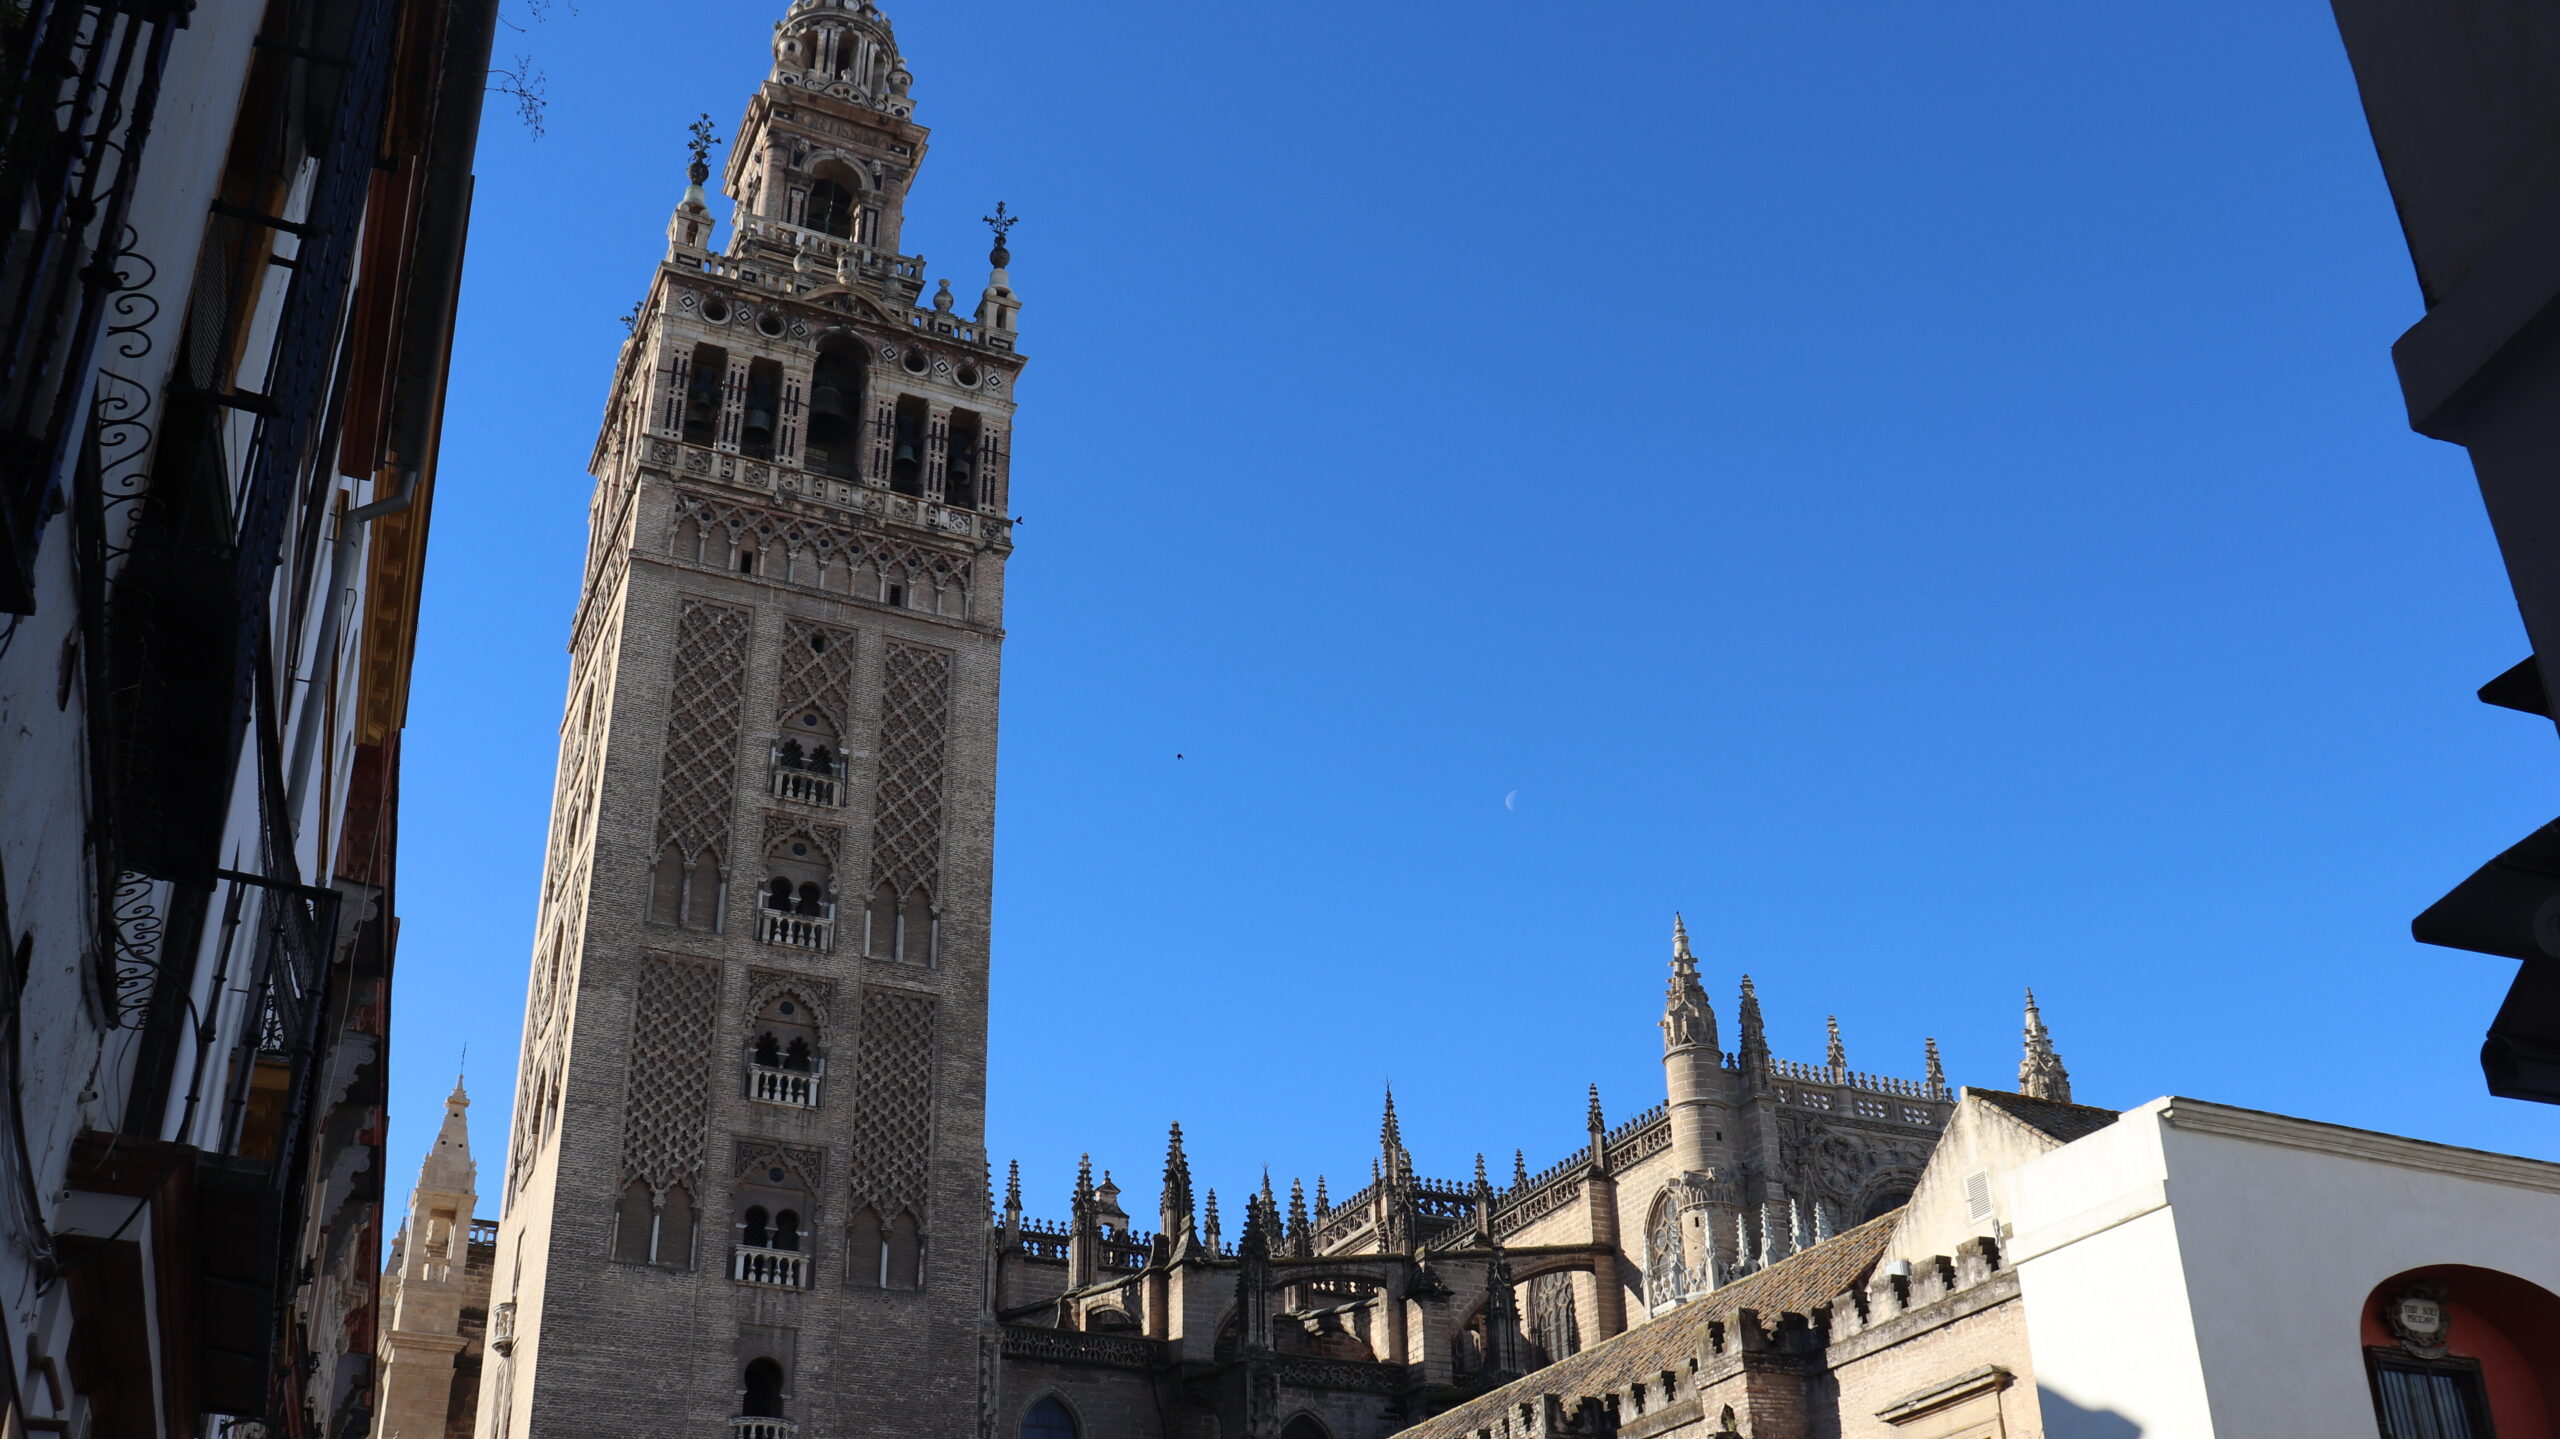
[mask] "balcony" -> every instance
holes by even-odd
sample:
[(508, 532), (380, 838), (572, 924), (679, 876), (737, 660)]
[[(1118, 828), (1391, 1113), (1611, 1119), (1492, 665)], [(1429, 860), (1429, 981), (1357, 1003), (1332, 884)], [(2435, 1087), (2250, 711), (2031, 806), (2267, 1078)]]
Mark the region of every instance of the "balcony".
[(822, 953), (832, 952), (837, 907), (832, 901), (820, 902), (813, 913), (772, 908), (769, 901), (756, 912), (756, 939), (762, 944)]
[(749, 1078), (749, 1096), (755, 1101), (788, 1107), (819, 1108), (822, 1072), (751, 1063)]
[(818, 745), (805, 752), (796, 741), (786, 740), (772, 745), (769, 767), (769, 791), (774, 797), (815, 806), (842, 807), (846, 788), (846, 765), (841, 753)]
[(796, 1422), (777, 1417), (739, 1416), (732, 1419), (732, 1439), (796, 1439), (797, 1427)]
[(800, 1289), (807, 1287), (807, 1257), (799, 1251), (776, 1249), (740, 1244), (734, 1252), (732, 1276), (737, 1282), (775, 1288)]

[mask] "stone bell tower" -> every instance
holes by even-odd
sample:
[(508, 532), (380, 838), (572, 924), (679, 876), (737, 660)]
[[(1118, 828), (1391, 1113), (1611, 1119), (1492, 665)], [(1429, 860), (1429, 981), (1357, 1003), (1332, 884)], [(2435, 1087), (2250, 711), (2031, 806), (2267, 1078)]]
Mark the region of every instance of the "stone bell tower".
[(691, 176), (619, 357), (590, 465), (595, 484), (510, 1145), (478, 1432), (487, 1439), (890, 1435), (951, 1439), (980, 1432), (993, 1358), (984, 1313), (987, 1206), (982, 1132), (997, 701), (1018, 310), (997, 205), (991, 275), (971, 313), (898, 247), (905, 202), (926, 147), (891, 24), (865, 0), (796, 0), (772, 34), (773, 67), (738, 124), (723, 179), (735, 209), (723, 244), (708, 198), (710, 126), (697, 125)]

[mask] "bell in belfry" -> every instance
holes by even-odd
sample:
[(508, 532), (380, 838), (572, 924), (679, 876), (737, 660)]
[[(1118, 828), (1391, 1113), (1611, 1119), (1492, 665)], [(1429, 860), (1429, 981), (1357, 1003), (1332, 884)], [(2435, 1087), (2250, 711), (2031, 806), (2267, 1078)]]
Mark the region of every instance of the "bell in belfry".
[(758, 405), (747, 409), (744, 415), (741, 438), (743, 446), (750, 448), (761, 448), (770, 446), (773, 436), (773, 417), (770, 409)]

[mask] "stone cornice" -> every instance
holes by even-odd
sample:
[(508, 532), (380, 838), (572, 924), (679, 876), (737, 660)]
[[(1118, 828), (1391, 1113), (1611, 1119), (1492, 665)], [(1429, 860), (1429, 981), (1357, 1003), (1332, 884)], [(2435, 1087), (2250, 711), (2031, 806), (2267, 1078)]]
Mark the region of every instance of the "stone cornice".
[(2442, 1144), (2173, 1096), (2160, 1105), (2160, 1119), (2179, 1131), (2270, 1144), (2386, 1164), (2560, 1195), (2560, 1164)]
[(2014, 1383), (2012, 1372), (1998, 1365), (1984, 1365), (1904, 1396), (1876, 1412), (1876, 1417), (1888, 1424), (1898, 1426), (1979, 1395), (1997, 1393)]

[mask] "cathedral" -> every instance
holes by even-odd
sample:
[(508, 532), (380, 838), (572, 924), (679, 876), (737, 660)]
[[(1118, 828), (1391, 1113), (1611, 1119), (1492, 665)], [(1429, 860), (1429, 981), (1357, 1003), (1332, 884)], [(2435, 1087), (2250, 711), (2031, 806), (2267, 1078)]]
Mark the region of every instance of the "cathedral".
[[(385, 1334), (386, 1432), (462, 1431), (447, 1401), (468, 1391), (480, 1439), (658, 1434), (1064, 1437), (1115, 1409), (1150, 1418), (1088, 1431), (1276, 1437), (1286, 1411), (1336, 1439), (1370, 1439), (1634, 1328), (1889, 1213), (1909, 1196), (1956, 1104), (1930, 1043), (1917, 1080), (1852, 1071), (1835, 1027), (1821, 1064), (1773, 1056), (1746, 977), (1728, 1051), (1682, 926), (1672, 932), (1660, 1102), (1612, 1125), (1592, 1092), (1585, 1140), (1536, 1172), (1516, 1153), (1507, 1179), (1418, 1174), (1388, 1097), (1371, 1182), (1349, 1194), (1246, 1195), (1230, 1234), (1171, 1136), (1152, 1230), (1133, 1224), (1110, 1177), (1080, 1180), (1062, 1220), (1033, 1217), (1014, 1183), (995, 1201), (983, 1141), (996, 724), (1019, 318), (999, 204), (985, 284), (968, 312), (899, 245), (904, 203), (927, 148), (890, 21), (866, 0), (797, 0), (771, 34), (772, 67), (735, 130), (722, 183), (735, 209), (715, 247), (707, 124), (614, 373), (591, 465), (595, 486), (498, 1223), (479, 1226), (458, 1089), (393, 1264), (398, 1315)], [(2031, 1010), (2024, 1090), (2067, 1103), (2067, 1081)]]

